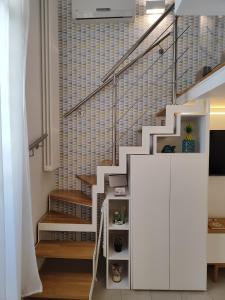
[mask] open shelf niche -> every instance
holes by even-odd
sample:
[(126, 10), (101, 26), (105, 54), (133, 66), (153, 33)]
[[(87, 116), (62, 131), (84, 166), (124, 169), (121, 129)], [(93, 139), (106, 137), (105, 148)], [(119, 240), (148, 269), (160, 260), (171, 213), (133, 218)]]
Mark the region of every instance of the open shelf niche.
[[(124, 200), (125, 199), (109, 199), (109, 208), (108, 212), (109, 214), (108, 218), (109, 222), (108, 225), (110, 230), (129, 230), (129, 203), (128, 199)], [(115, 211), (121, 211), (122, 209), (125, 213), (125, 223), (122, 225), (118, 225), (114, 224), (113, 219), (113, 215)]]
[[(127, 230), (119, 230), (121, 231), (115, 230), (110, 230), (109, 233), (109, 237), (108, 256), (109, 260), (129, 260), (129, 231)], [(116, 252), (114, 248), (114, 241), (119, 238), (120, 239), (121, 239), (123, 245), (122, 247), (122, 251), (120, 252)]]
[[(110, 260), (108, 263), (107, 283), (107, 288), (110, 289), (130, 289), (130, 274), (129, 276), (130, 270), (130, 266), (128, 261), (126, 260), (122, 261), (122, 260), (118, 262), (117, 260)], [(120, 264), (122, 268), (122, 278), (120, 282), (114, 282), (112, 279), (112, 265), (114, 264)]]
[[(107, 273), (106, 281), (106, 285), (108, 289), (130, 289), (130, 196), (127, 187), (126, 190), (126, 196), (115, 196), (112, 189), (109, 188), (107, 195), (107, 254), (106, 275)], [(112, 268), (113, 264), (117, 264), (122, 268), (121, 281), (117, 283), (112, 280)], [(115, 212), (123, 212), (124, 216), (125, 223), (120, 225), (113, 223), (113, 217)], [(114, 242), (116, 238), (121, 239), (122, 243), (122, 249), (120, 252), (116, 252), (114, 246)]]
[(178, 135), (172, 135), (156, 136), (155, 143), (156, 143), (155, 150), (155, 154), (160, 154), (158, 153), (164, 154), (166, 153), (162, 153), (163, 146), (167, 145), (176, 146), (175, 154), (178, 153), (188, 154), (187, 152), (183, 153), (182, 150), (182, 142), (185, 138), (187, 135), (185, 128), (189, 123), (192, 125), (193, 129), (192, 135), (194, 140), (195, 140), (195, 152), (193, 153), (205, 153), (206, 151), (206, 135), (205, 135), (207, 123), (207, 116), (205, 115), (196, 115), (192, 114), (194, 115), (181, 115), (181, 133), (178, 137)]

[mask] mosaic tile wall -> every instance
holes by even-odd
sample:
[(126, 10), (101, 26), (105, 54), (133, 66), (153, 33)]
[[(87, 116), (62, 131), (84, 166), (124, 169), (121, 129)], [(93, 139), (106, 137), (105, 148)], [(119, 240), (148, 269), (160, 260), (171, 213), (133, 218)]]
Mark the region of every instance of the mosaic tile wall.
[[(76, 174), (95, 174), (96, 167), (102, 160), (111, 158), (112, 94), (111, 86), (106, 88), (84, 106), (80, 111), (65, 119), (62, 115), (98, 86), (103, 76), (111, 67), (154, 21), (151, 16), (145, 16), (145, 0), (137, 0), (136, 7), (136, 18), (134, 23), (76, 24), (72, 18), (71, 11), (71, 0), (59, 0), (58, 12), (59, 16), (60, 72), (60, 112), (61, 116), (60, 133), (60, 146), (61, 162), (57, 177), (57, 184), (59, 188), (80, 189), (80, 182), (75, 178)], [(172, 101), (172, 46), (167, 52), (166, 49), (171, 46), (172, 36), (161, 45), (166, 52), (163, 57), (159, 59), (159, 53), (158, 49), (144, 57), (120, 78), (118, 90), (118, 103), (117, 107), (119, 116), (125, 115), (118, 123), (119, 145), (137, 145), (137, 131), (143, 125), (155, 125), (154, 113)], [(178, 93), (194, 82), (198, 70), (205, 65), (215, 65), (219, 63), (225, 46), (225, 17), (181, 17), (179, 21), (179, 34), (189, 26), (188, 31), (179, 39), (178, 56), (182, 56), (178, 63)], [(168, 16), (161, 25), (133, 54), (130, 59), (143, 51), (173, 21), (172, 16)], [(152, 68), (151, 66), (155, 60), (159, 60)]]

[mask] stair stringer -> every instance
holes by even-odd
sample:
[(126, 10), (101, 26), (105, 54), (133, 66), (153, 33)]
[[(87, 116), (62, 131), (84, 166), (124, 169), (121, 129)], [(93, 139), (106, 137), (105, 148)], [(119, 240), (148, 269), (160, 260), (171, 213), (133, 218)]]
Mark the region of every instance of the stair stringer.
[(142, 135), (142, 146), (123, 146), (119, 147), (119, 166), (97, 166), (97, 185), (93, 187), (93, 193), (104, 193), (104, 189), (105, 177), (108, 174), (127, 174), (127, 155), (134, 154), (150, 154), (150, 147), (151, 145), (150, 136), (156, 134), (172, 134), (174, 131), (174, 107), (167, 107), (166, 120), (166, 126), (143, 126)]
[(171, 134), (154, 134), (153, 137), (153, 154), (154, 156), (157, 152), (157, 138), (160, 137), (166, 137), (170, 136), (177, 137), (181, 136), (181, 116), (184, 115), (204, 115), (208, 113), (208, 109), (204, 102), (200, 102), (199, 103), (195, 103), (183, 105), (178, 105), (180, 106), (180, 110), (179, 112), (175, 112), (174, 115), (176, 119), (175, 121), (176, 125), (176, 130)]
[(166, 108), (166, 119), (165, 126), (142, 126), (142, 146), (129, 146), (131, 147), (123, 146), (119, 147), (119, 166), (97, 166), (97, 184), (93, 187), (92, 194), (93, 198), (97, 198), (95, 194), (104, 193), (105, 185), (105, 176), (108, 174), (127, 174), (127, 156), (133, 154), (141, 154), (145, 155), (150, 153), (151, 141), (150, 137), (156, 135), (160, 136), (167, 135), (180, 135), (181, 126), (180, 125), (180, 115), (185, 114), (200, 114), (205, 112), (205, 106), (202, 103), (183, 105), (168, 105)]
[[(89, 232), (97, 232), (97, 199), (98, 193), (105, 193), (105, 179), (106, 175), (111, 174), (127, 174), (127, 159), (128, 155), (137, 154), (142, 155), (150, 154), (150, 146), (154, 147), (154, 143), (156, 139), (156, 135), (158, 136), (169, 135), (180, 135), (180, 114), (203, 113), (206, 110), (202, 103), (195, 104), (188, 105), (168, 105), (166, 108), (166, 119), (165, 126), (143, 126), (142, 131), (142, 146), (131, 146), (129, 147), (125, 146), (119, 147), (119, 166), (97, 166), (97, 185), (92, 186), (92, 224), (65, 224), (43, 223), (38, 225), (39, 231), (66, 231)], [(152, 135), (153, 139), (150, 139)]]
[[(130, 146), (132, 147), (123, 146), (119, 147), (119, 166), (97, 166), (97, 184), (92, 187), (93, 212), (92, 217), (92, 224), (96, 229), (97, 233), (97, 198), (99, 193), (105, 193), (105, 177), (109, 174), (127, 174), (127, 159), (128, 155), (135, 154), (143, 155), (150, 154), (150, 146), (154, 147), (155, 140), (154, 136), (160, 136), (167, 135), (179, 136), (181, 133), (181, 114), (202, 114), (207, 112), (206, 107), (201, 103), (197, 103), (190, 105), (168, 105), (166, 108), (166, 119), (165, 126), (142, 126), (142, 146)], [(92, 288), (91, 290), (89, 299), (91, 299), (93, 290), (94, 282), (95, 278), (93, 278)], [(95, 259), (92, 264), (95, 265)], [(94, 266), (95, 271), (97, 266)], [(152, 135), (153, 139), (150, 139)]]

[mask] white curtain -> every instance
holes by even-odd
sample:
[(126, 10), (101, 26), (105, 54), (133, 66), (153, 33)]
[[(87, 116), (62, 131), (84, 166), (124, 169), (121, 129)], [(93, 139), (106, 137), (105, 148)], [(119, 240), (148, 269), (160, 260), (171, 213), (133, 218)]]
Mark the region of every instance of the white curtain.
[(25, 87), (25, 80), (27, 40), (28, 30), (29, 0), (0, 0), (0, 300), (20, 300), (22, 296), (26, 296), (43, 290), (38, 273), (37, 265), (35, 255), (31, 210), (31, 195), (29, 177), (29, 160), (26, 118)]

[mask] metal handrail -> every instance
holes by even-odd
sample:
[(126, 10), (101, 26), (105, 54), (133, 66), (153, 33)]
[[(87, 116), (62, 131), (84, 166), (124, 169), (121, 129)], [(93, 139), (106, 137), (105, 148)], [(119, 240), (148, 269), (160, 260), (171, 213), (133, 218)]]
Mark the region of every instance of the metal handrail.
[[(134, 88), (139, 81), (148, 71), (152, 69), (157, 62), (162, 58), (164, 54), (168, 52), (177, 42), (188, 30), (191, 26), (190, 24), (182, 33), (180, 33), (176, 40), (164, 50), (164, 53), (159, 56), (143, 73), (139, 76), (131, 86), (130, 88), (125, 91), (123, 95), (118, 99), (116, 104), (120, 102), (120, 100), (124, 98), (125, 95)], [(134, 104), (133, 104), (118, 118), (117, 119), (117, 124), (121, 121), (132, 108), (138, 103), (140, 103), (140, 99), (137, 99)], [(176, 56), (176, 63), (179, 61), (188, 50), (190, 48), (186, 48), (177, 58)], [(160, 78), (162, 78), (166, 72), (174, 66), (174, 63), (173, 63), (161, 74)], [(111, 131), (114, 127), (115, 126), (111, 127), (110, 127), (108, 131)]]
[[(143, 53), (139, 55), (133, 60), (116, 73), (116, 70), (133, 52), (149, 35), (161, 22), (174, 8), (176, 4), (172, 4), (164, 13), (138, 40), (124, 55), (114, 66), (104, 77), (102, 80), (104, 82), (92, 92), (66, 113), (64, 115), (65, 119), (66, 118), (72, 114), (73, 112), (77, 110), (85, 103), (99, 92), (106, 86), (114, 80), (114, 76), (110, 77), (114, 72), (116, 77), (118, 77), (119, 76), (129, 68), (141, 58), (151, 51), (152, 50), (157, 46), (165, 39), (170, 35), (168, 34), (164, 37), (162, 37), (159, 41), (159, 37), (154, 41), (150, 47), (146, 49)], [(160, 36), (161, 36), (167, 31), (169, 27), (175, 23), (173, 21), (163, 32)]]
[[(176, 65), (178, 51), (177, 47), (177, 43), (175, 43), (173, 49), (173, 63), (174, 61), (173, 76), (172, 93), (172, 103), (173, 105), (176, 104), (176, 98), (177, 82), (176, 83), (177, 77), (177, 63)], [(178, 23), (178, 18), (175, 14), (174, 19), (175, 24), (174, 27), (174, 39), (176, 42), (178, 33), (177, 27)]]
[[(164, 50), (163, 54), (162, 54), (154, 61), (153, 62), (140, 76), (136, 78), (129, 88), (123, 93), (117, 101), (117, 103), (127, 95), (129, 91), (133, 90), (138, 84), (139, 80), (157, 63), (168, 51), (168, 50), (172, 48), (184, 34), (188, 31), (191, 26), (190, 24), (189, 26), (178, 35), (176, 40), (174, 40), (172, 44), (167, 47), (166, 50)], [(186, 49), (179, 57), (177, 60), (177, 57), (175, 63), (177, 63), (178, 59), (183, 56), (184, 53), (186, 53)], [(173, 64), (169, 67), (172, 67), (174, 63), (173, 61)]]
[(33, 151), (34, 149), (38, 149), (40, 145), (48, 136), (48, 134), (46, 133), (44, 134), (38, 138), (32, 143), (29, 145), (29, 151)]
[(118, 68), (134, 51), (149, 35), (161, 22), (174, 8), (175, 6), (174, 2), (157, 20), (136, 42), (123, 56), (109, 71), (103, 78), (102, 81), (105, 82)]
[[(171, 33), (170, 32), (165, 35), (165, 36), (158, 40), (157, 38), (156, 41), (143, 52), (125, 66), (120, 70), (116, 73), (115, 72), (115, 77), (118, 77), (134, 64), (148, 53), (161, 44), (165, 39), (169, 37)], [(66, 113), (64, 115), (65, 119), (66, 118), (71, 115), (71, 114), (77, 110), (85, 103), (89, 100), (99, 92), (110, 83), (113, 82), (114, 77), (111, 77), (108, 79), (92, 92), (88, 95), (76, 105)], [(173, 24), (172, 22), (167, 29), (164, 32)]]
[[(113, 127), (112, 136), (113, 146), (112, 157), (113, 165), (116, 165), (116, 155), (117, 151), (116, 147), (117, 135), (117, 105), (118, 101), (117, 97), (118, 91), (118, 77), (134, 64), (141, 58), (152, 50), (158, 45), (161, 49), (160, 43), (166, 39), (171, 33), (167, 33), (164, 37), (164, 34), (173, 23), (176, 28), (177, 24), (177, 18), (175, 18), (171, 25), (169, 25), (159, 37), (142, 53), (118, 71), (117, 70), (125, 61), (138, 47), (149, 35), (175, 7), (175, 3), (169, 6), (169, 7), (155, 23), (149, 28), (147, 30), (136, 42), (122, 57), (110, 70), (104, 77), (102, 80), (103, 82), (99, 87), (92, 92), (82, 100), (75, 106), (68, 111), (63, 117), (67, 117), (70, 115), (84, 104), (100, 91), (107, 85), (113, 81), (113, 98), (112, 121), (112, 129)], [(174, 35), (175, 39), (175, 45), (176, 43), (176, 36), (177, 30)], [(162, 57), (164, 54), (164, 50), (161, 55)], [(176, 67), (176, 59), (175, 61), (175, 69)], [(161, 35), (163, 37), (160, 39)], [(173, 46), (176, 48), (176, 45)]]

